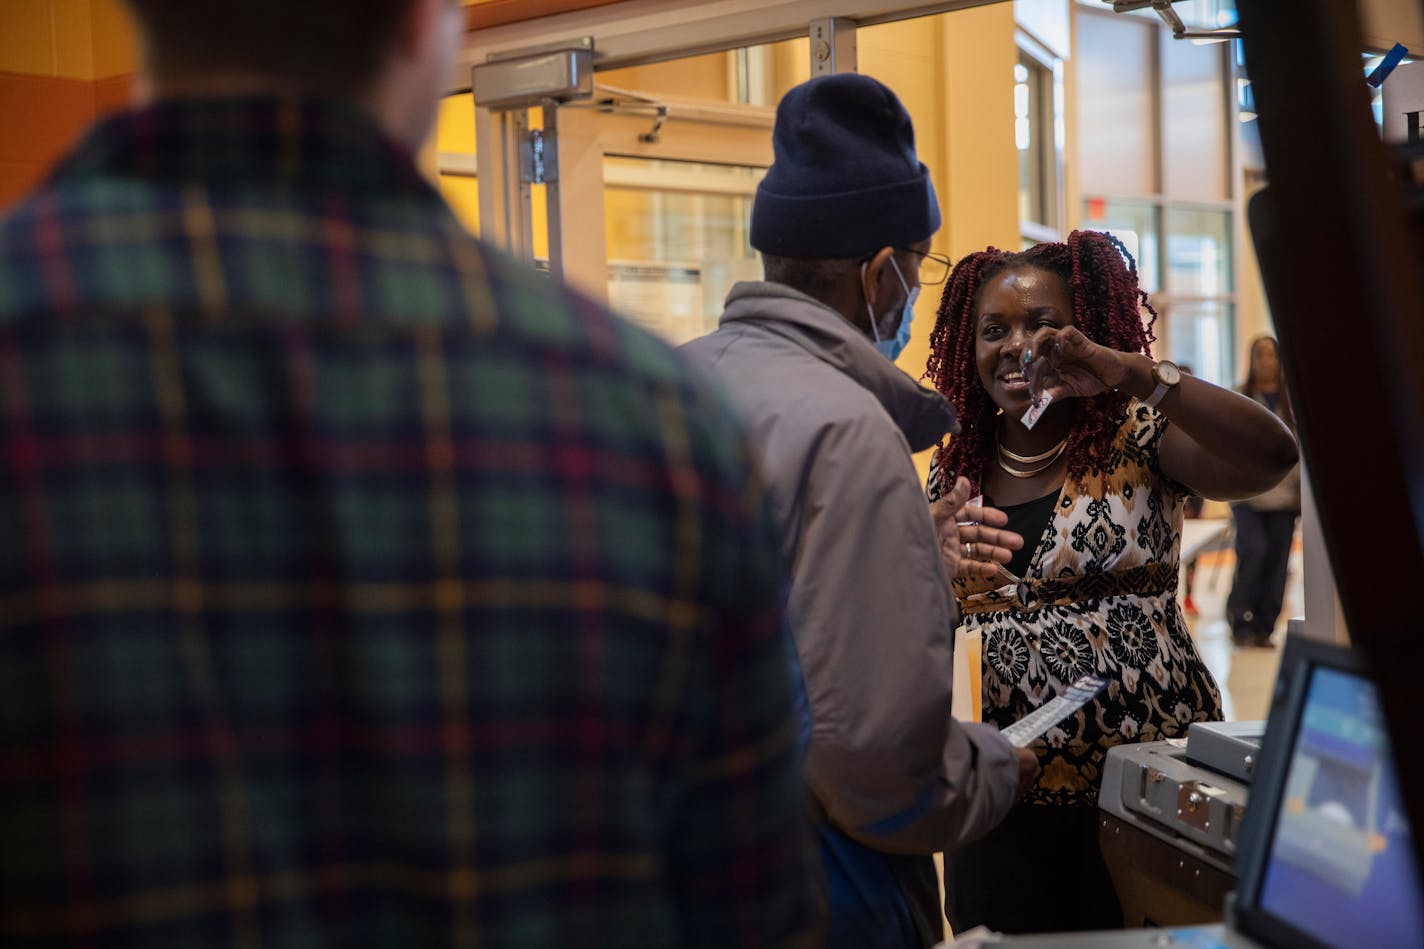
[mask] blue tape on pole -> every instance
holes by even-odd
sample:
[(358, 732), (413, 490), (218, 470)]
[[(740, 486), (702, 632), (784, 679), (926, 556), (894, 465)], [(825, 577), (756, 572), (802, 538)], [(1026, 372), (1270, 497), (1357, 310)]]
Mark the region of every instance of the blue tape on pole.
[(1366, 79), (1367, 84), (1375, 88), (1379, 88), (1409, 52), (1402, 44), (1396, 43), (1388, 52), (1380, 63)]

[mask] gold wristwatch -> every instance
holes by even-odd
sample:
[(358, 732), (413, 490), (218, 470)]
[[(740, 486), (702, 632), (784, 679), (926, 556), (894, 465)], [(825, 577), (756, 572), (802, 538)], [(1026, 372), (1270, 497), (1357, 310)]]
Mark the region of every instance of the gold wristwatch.
[(1152, 375), (1158, 385), (1144, 403), (1148, 408), (1155, 408), (1171, 388), (1175, 387), (1181, 380), (1181, 369), (1174, 363), (1167, 360), (1162, 360), (1155, 363), (1152, 368)]

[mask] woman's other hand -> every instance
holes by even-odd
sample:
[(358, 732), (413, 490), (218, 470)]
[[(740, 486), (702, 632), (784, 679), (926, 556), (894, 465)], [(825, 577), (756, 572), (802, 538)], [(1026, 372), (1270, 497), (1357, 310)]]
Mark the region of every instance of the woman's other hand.
[(1035, 783), (1040, 771), (1040, 766), (1037, 756), (1032, 750), (1025, 748), (1015, 748), (1017, 762), (1019, 767), (1019, 783), (1017, 788), (1015, 801), (1022, 800)]
[(931, 505), (931, 512), (935, 525), (946, 576), (951, 581), (957, 577), (992, 578), (998, 575), (1003, 565), (1011, 560), (1013, 552), (1022, 548), (1024, 540), (1019, 534), (1002, 529), (1008, 522), (1007, 515), (995, 508), (978, 503), (970, 503), (970, 484), (966, 478), (960, 476), (949, 493)]

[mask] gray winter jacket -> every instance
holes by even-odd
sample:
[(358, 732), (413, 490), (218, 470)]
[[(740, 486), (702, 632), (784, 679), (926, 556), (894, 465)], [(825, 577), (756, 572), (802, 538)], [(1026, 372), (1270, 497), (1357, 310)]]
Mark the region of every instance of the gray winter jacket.
[(812, 727), (806, 777), (826, 820), (855, 840), (881, 852), (908, 855), (950, 850), (985, 833), (1003, 818), (1013, 803), (1019, 773), (1013, 750), (993, 726), (957, 723), (951, 716), (952, 645), (958, 615), (942, 567), (934, 528), (910, 453), (928, 448), (954, 427), (953, 409), (941, 395), (917, 385), (832, 309), (784, 285), (742, 282), (732, 289), (718, 331), (685, 345), (684, 351), (723, 384), (741, 415), (769, 486), (792, 577), (789, 614), (810, 702)]

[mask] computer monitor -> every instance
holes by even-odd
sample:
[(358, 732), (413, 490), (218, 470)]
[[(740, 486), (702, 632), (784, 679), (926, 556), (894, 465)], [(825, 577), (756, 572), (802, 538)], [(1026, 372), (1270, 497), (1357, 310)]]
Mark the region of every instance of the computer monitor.
[(1359, 658), (1347, 649), (1291, 637), (1285, 649), (1240, 843), (1236, 919), (1239, 930), (1270, 945), (1351, 949), (1355, 947), (1416, 949), (1424, 943), (1424, 899), (1390, 745), (1376, 689)]

